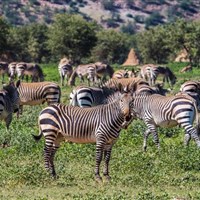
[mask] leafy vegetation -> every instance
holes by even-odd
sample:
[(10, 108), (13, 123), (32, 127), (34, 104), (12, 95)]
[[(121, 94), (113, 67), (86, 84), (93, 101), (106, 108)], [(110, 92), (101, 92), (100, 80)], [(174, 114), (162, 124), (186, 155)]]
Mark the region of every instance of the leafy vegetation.
[[(116, 199), (152, 200), (189, 199), (200, 199), (200, 194), (199, 190), (200, 182), (200, 176), (199, 172), (200, 168), (199, 162), (200, 158), (200, 151), (192, 140), (188, 148), (183, 146), (184, 131), (178, 127), (170, 129), (159, 129), (159, 133), (161, 145), (161, 150), (158, 152), (150, 137), (148, 142), (149, 146), (146, 154), (142, 150), (142, 143), (143, 139), (142, 134), (146, 128), (141, 120), (135, 120), (127, 129), (122, 131), (118, 140), (113, 148), (113, 152), (110, 164), (112, 179), (110, 183), (96, 184), (94, 180), (93, 173), (95, 162), (95, 146), (91, 144), (72, 144), (64, 143), (58, 151), (55, 160), (56, 169), (59, 176), (58, 180), (53, 180), (45, 170), (43, 156), (44, 139), (38, 143), (34, 141), (31, 134), (38, 134), (37, 118), (39, 113), (46, 105), (31, 107), (25, 106), (23, 115), (17, 120), (15, 116), (7, 133), (4, 122), (0, 124), (0, 144), (6, 141), (11, 146), (4, 148), (0, 148), (0, 192), (0, 199), (20, 199), (41, 200), (64, 199)], [(180, 69), (188, 63), (169, 63), (169, 67), (173, 70), (178, 77), (178, 82), (174, 89), (174, 92), (178, 91), (180, 84), (189, 79), (199, 79), (200, 70), (196, 68), (187, 74), (179, 74)], [(42, 65), (47, 80), (58, 82), (59, 78), (57, 70), (57, 65), (52, 64)], [(64, 86), (62, 89), (62, 102), (67, 105), (71, 88)]]

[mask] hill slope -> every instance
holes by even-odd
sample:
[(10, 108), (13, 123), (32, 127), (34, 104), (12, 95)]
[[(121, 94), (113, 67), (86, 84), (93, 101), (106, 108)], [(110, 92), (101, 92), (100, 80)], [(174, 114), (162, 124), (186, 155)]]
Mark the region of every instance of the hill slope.
[(20, 25), (27, 24), (33, 22), (41, 22), (50, 23), (56, 13), (74, 13), (82, 15), (87, 19), (96, 20), (100, 24), (106, 28), (119, 28), (123, 26), (132, 26), (136, 31), (141, 30), (150, 26), (155, 26), (164, 23), (174, 21), (178, 17), (189, 19), (200, 19), (200, 0), (131, 0), (111, 0), (107, 1), (103, 0), (60, 0), (53, 0), (49, 1), (41, 0), (0, 0), (0, 14), (4, 16), (10, 23), (16, 25)]

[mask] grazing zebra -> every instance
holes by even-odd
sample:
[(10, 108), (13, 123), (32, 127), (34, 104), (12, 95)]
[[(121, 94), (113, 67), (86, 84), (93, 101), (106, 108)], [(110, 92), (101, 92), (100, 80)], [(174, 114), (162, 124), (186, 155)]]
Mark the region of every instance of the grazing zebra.
[(181, 93), (185, 93), (189, 95), (196, 100), (197, 105), (199, 112), (200, 110), (200, 81), (195, 81), (189, 80), (191, 81), (187, 81), (181, 85), (180, 90)]
[(133, 78), (124, 78), (118, 79), (114, 78), (110, 79), (103, 84), (103, 86), (104, 86), (111, 89), (117, 90), (119, 86), (119, 85), (123, 85), (122, 86), (124, 89), (125, 90), (129, 92), (130, 91), (132, 91), (132, 86), (134, 86), (134, 84), (141, 85), (146, 84), (144, 85), (148, 85), (148, 83), (144, 80), (140, 78), (136, 77), (131, 77)]
[(188, 95), (178, 94), (174, 96), (163, 96), (159, 94), (152, 94), (152, 91), (148, 92), (148, 90), (143, 91), (143, 87), (147, 87), (144, 85), (140, 85), (137, 89), (137, 91), (134, 97), (133, 107), (136, 114), (137, 112), (137, 117), (143, 120), (146, 124), (147, 128), (144, 134), (144, 142), (143, 147), (146, 152), (147, 146), (147, 140), (150, 133), (154, 134), (153, 135), (154, 141), (158, 148), (160, 146), (157, 132), (156, 127), (173, 127), (177, 125), (185, 129), (185, 145), (188, 145), (191, 137), (196, 141), (198, 147), (200, 147), (200, 142), (199, 138), (197, 134), (197, 128), (194, 128), (192, 124), (193, 124), (195, 117), (198, 125), (198, 121), (197, 108), (194, 99)]
[(44, 75), (42, 70), (40, 66), (34, 63), (28, 63), (22, 62), (17, 64), (16, 65), (16, 71), (18, 78), (22, 78), (22, 80), (25, 75), (28, 77), (29, 75), (32, 79), (31, 81), (33, 82), (44, 81)]
[(112, 77), (113, 78), (119, 78), (117, 79), (125, 78), (136, 77), (134, 71), (135, 70), (130, 71), (126, 69), (122, 70), (119, 70), (115, 71)]
[(33, 137), (38, 140), (44, 135), (45, 139), (44, 158), (45, 164), (45, 168), (50, 171), (50, 172), (54, 178), (56, 175), (54, 164), (54, 156), (62, 141), (67, 141), (77, 143), (96, 143), (96, 158), (95, 177), (97, 181), (102, 181), (100, 174), (100, 164), (104, 155), (105, 165), (104, 169), (103, 174), (108, 181), (110, 179), (109, 172), (109, 163), (113, 144), (115, 143), (119, 135), (121, 129), (127, 126), (132, 120), (134, 116), (131, 109), (133, 98), (131, 94), (126, 93), (122, 95), (119, 99), (109, 104), (103, 105), (98, 106), (90, 108), (82, 108), (74, 106), (69, 106), (61, 104), (56, 104), (49, 106), (41, 111), (39, 118), (39, 124), (40, 134)]
[(114, 69), (108, 64), (106, 64), (101, 62), (98, 62), (94, 63), (96, 66), (97, 76), (102, 78), (100, 79), (103, 81), (107, 80), (106, 79), (106, 76), (109, 76), (109, 78), (112, 78), (114, 71)]
[(90, 85), (90, 82), (97, 82), (97, 69), (95, 64), (91, 63), (89, 64), (83, 65), (79, 65), (76, 69), (75, 68), (71, 76), (69, 81), (69, 85), (74, 85), (75, 83), (75, 78), (78, 76), (80, 78), (81, 82), (84, 82), (84, 77), (86, 77), (88, 81), (88, 85)]
[(4, 83), (4, 78), (6, 73), (8, 76), (8, 63), (6, 62), (0, 62), (0, 73), (2, 76), (2, 83)]
[(19, 106), (19, 95), (17, 89), (20, 85), (20, 81), (19, 80), (16, 82), (16, 86), (13, 82), (11, 82), (7, 85), (5, 87), (4, 85), (2, 90), (0, 90), (0, 119), (5, 121), (7, 129), (9, 129), (9, 126), (12, 120), (12, 113), (14, 112), (18, 112)]
[(140, 73), (140, 77), (145, 79), (145, 80), (149, 82), (149, 85), (154, 85), (158, 76), (161, 75), (163, 76), (163, 83), (165, 83), (167, 81), (168, 84), (171, 84), (172, 87), (176, 82), (176, 77), (171, 70), (167, 67), (157, 66), (152, 64), (148, 64), (143, 66), (142, 65)]
[(114, 72), (113, 68), (110, 65), (104, 64), (100, 62), (95, 62), (97, 63), (93, 63), (82, 65), (77, 66), (73, 71), (73, 72), (68, 82), (68, 85), (72, 86), (75, 85), (75, 81), (76, 77), (79, 77), (82, 83), (84, 80), (84, 76), (88, 76), (88, 67), (96, 67), (96, 74), (95, 79), (102, 77), (102, 80), (105, 80), (107, 75), (109, 75), (109, 77), (113, 77), (112, 76)]
[(90, 87), (91, 82), (94, 86), (95, 83), (97, 83), (97, 70), (95, 65), (90, 65), (89, 67), (88, 65), (87, 72), (87, 76), (88, 84)]
[(37, 105), (42, 104), (46, 102), (49, 105), (60, 102), (61, 92), (60, 88), (58, 85), (58, 84), (51, 82), (44, 82), (26, 83), (22, 82), (18, 88), (19, 95), (20, 99), (20, 114), (22, 114), (23, 109), (23, 105)]
[(66, 79), (68, 81), (73, 71), (72, 64), (71, 66), (70, 60), (66, 59), (68, 58), (64, 58), (62, 59), (61, 59), (60, 63), (59, 61), (58, 69), (61, 80), (61, 85), (64, 86), (64, 79)]
[(104, 87), (98, 88), (100, 87), (93, 87), (81, 86), (74, 89), (73, 90), (70, 94), (70, 105), (82, 107), (90, 107), (102, 104), (105, 104), (110, 103), (120, 97), (121, 94), (121, 90), (119, 89), (120, 91), (118, 91)]
[(10, 82), (14, 80), (16, 76), (16, 68), (17, 62), (13, 62), (8, 65), (8, 66), (9, 80)]

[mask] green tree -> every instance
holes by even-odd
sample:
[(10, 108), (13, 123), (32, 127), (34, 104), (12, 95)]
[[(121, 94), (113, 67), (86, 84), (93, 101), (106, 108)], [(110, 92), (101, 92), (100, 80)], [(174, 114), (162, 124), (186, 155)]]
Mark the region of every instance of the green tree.
[(10, 28), (8, 24), (5, 19), (2, 18), (4, 17), (0, 17), (0, 54), (5, 53), (8, 48), (8, 44), (7, 40), (9, 33), (9, 28)]
[(136, 35), (137, 46), (139, 50), (141, 56), (144, 63), (163, 63), (167, 62), (168, 59), (171, 52), (171, 49), (168, 43), (167, 36), (167, 32), (165, 26), (157, 26), (157, 27), (149, 29), (148, 31), (143, 32)]
[(103, 30), (97, 33), (98, 42), (97, 40), (97, 45), (93, 48), (92, 55), (94, 60), (97, 61), (101, 61), (111, 63), (122, 63), (127, 55), (127, 53), (129, 50), (128, 38), (127, 37), (125, 34), (118, 32), (117, 32), (114, 30)]
[(97, 29), (97, 25), (96, 24), (92, 22), (88, 22), (81, 17), (82, 16), (74, 15), (64, 14), (60, 14), (56, 16), (55, 20), (52, 24), (49, 29), (48, 40), (48, 47), (56, 60), (60, 59), (60, 57), (65, 56), (70, 57), (73, 62), (78, 63), (80, 62), (83, 57), (86, 57), (90, 55), (90, 51), (97, 41), (95, 28), (96, 29)]

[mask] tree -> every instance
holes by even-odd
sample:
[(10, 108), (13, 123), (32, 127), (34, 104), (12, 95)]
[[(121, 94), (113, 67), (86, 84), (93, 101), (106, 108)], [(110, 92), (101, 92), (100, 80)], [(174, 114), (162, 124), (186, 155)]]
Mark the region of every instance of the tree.
[(9, 28), (10, 28), (8, 24), (5, 19), (4, 20), (1, 16), (0, 18), (0, 54), (1, 54), (5, 53), (8, 48), (8, 43), (7, 39), (9, 34)]
[(92, 56), (95, 61), (101, 61), (111, 63), (122, 63), (126, 57), (127, 54), (129, 50), (129, 46), (127, 37), (125, 34), (118, 32), (117, 32), (114, 30), (103, 30), (97, 33), (98, 42), (97, 40), (97, 45), (93, 48), (92, 52)]
[(136, 35), (137, 39), (136, 37), (137, 46), (139, 50), (141, 56), (144, 63), (163, 63), (167, 62), (168, 59), (171, 52), (171, 49), (168, 43), (167, 36), (167, 31), (165, 26), (157, 26), (157, 27), (149, 29), (148, 31), (143, 32)]
[(96, 24), (92, 22), (88, 22), (81, 17), (82, 16), (74, 15), (64, 14), (60, 14), (56, 16), (55, 20), (52, 24), (49, 29), (48, 38), (48, 46), (53, 56), (54, 54), (54, 59), (57, 60), (64, 56), (68, 57), (69, 58), (75, 63), (80, 63), (81, 59), (90, 55), (90, 51), (97, 41), (95, 28), (96, 29), (97, 29), (97, 25)]

